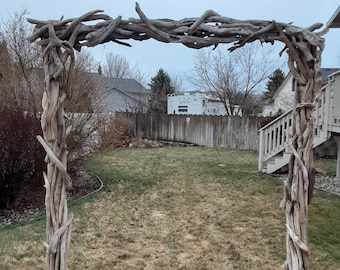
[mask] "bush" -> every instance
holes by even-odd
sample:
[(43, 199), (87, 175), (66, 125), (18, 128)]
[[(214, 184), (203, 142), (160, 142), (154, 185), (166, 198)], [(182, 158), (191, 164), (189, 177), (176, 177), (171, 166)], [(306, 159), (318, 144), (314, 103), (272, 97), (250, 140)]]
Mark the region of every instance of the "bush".
[(103, 149), (107, 149), (113, 147), (117, 148), (128, 147), (131, 142), (132, 138), (131, 133), (132, 135), (131, 129), (132, 131), (132, 124), (124, 115), (117, 113), (116, 113), (114, 117), (110, 120), (108, 125), (105, 131), (101, 136), (101, 148)]
[(10, 209), (13, 204), (16, 200), (18, 194), (24, 185), (39, 186), (41, 187), (43, 182), (42, 177), (42, 171), (45, 170), (46, 165), (44, 161), (45, 151), (35, 137), (42, 133), (39, 119), (32, 115), (17, 110), (9, 109), (3, 109), (0, 113), (1, 114), (0, 123), (0, 202), (0, 209)]
[(79, 167), (83, 161), (83, 158), (90, 153), (96, 151), (100, 146), (100, 131), (105, 124), (105, 115), (100, 114), (88, 113), (69, 113), (66, 122), (66, 126), (72, 126), (71, 132), (68, 135), (66, 140), (67, 144), (68, 153), (68, 167)]

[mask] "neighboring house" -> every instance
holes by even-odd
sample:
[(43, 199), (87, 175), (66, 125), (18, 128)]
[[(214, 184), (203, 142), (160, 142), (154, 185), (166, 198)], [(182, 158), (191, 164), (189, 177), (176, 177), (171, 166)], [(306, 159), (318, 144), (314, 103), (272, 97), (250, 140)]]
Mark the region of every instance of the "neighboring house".
[[(294, 99), (293, 84), (293, 76), (289, 72), (285, 79), (273, 96), (272, 100), (270, 100), (268, 104), (264, 104), (262, 111), (261, 116), (273, 116), (281, 114), (286, 112), (293, 108), (294, 103)], [(340, 69), (340, 68), (321, 68), (322, 80), (322, 86), (328, 84), (328, 76)]]
[[(186, 92), (179, 94), (172, 94), (168, 95), (167, 100), (168, 98), (167, 110), (168, 114), (196, 115), (227, 115), (227, 112), (225, 108), (224, 103), (214, 97), (210, 96), (203, 92)], [(235, 111), (240, 111), (237, 115), (242, 115), (240, 110), (238, 110), (238, 105)]]
[(146, 112), (150, 93), (150, 91), (134, 79), (116, 78), (104, 77), (97, 74), (93, 74), (98, 88), (99, 95), (98, 97), (104, 106), (104, 111), (109, 112)]

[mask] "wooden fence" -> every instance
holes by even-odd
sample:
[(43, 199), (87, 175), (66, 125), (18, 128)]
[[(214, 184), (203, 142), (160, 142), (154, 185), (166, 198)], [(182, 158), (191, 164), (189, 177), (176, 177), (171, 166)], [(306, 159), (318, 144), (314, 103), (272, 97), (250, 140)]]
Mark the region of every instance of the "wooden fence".
[(223, 116), (180, 115), (172, 115), (153, 113), (119, 113), (123, 116), (132, 124), (132, 135), (136, 137), (146, 138), (156, 140), (174, 141), (191, 143), (203, 146), (220, 147), (235, 149), (258, 150), (258, 136), (259, 118), (255, 117)]

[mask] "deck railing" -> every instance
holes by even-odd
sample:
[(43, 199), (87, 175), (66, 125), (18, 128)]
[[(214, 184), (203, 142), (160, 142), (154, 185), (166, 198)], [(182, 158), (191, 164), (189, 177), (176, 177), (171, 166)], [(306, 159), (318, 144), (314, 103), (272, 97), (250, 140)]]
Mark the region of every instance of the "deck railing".
[(287, 149), (289, 141), (290, 133), (289, 131), (292, 125), (293, 110), (292, 109), (274, 120), (259, 130), (259, 171), (262, 171), (263, 163), (270, 158)]
[[(289, 153), (289, 142), (291, 135), (291, 131), (293, 116), (293, 109), (292, 109), (274, 120), (259, 130), (259, 161), (258, 165), (259, 171), (262, 171), (264, 162), (280, 153), (285, 151)], [(314, 134), (315, 138), (320, 138), (320, 142), (325, 140), (325, 136), (329, 136), (328, 127), (328, 123), (331, 106), (329, 105), (330, 103), (329, 89), (326, 85), (323, 89), (322, 87), (320, 94), (317, 98), (317, 102), (316, 107), (314, 111)]]

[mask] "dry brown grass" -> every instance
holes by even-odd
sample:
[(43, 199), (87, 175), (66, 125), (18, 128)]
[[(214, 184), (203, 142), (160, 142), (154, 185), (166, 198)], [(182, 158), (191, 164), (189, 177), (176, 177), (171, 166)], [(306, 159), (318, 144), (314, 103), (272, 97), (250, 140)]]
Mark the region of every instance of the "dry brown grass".
[[(69, 269), (213, 269), (280, 269), (285, 257), (284, 213), (278, 208), (282, 195), (282, 183), (259, 177), (256, 168), (256, 154), (251, 152), (196, 147), (192, 148), (128, 149), (117, 150), (100, 154), (90, 161), (89, 168), (101, 176), (106, 184), (106, 189), (90, 199), (71, 208), (76, 213), (73, 225), (72, 245), (69, 257)], [(0, 253), (3, 269), (43, 269), (44, 254), (42, 244), (44, 235), (42, 222), (18, 228), (0, 231), (1, 237), (5, 235), (10, 242), (5, 245), (6, 253)], [(339, 269), (340, 264), (335, 262), (328, 253), (312, 245), (311, 269)], [(34, 235), (26, 237), (32, 230)], [(319, 203), (324, 203), (320, 197)], [(10, 236), (15, 233), (20, 235)]]

